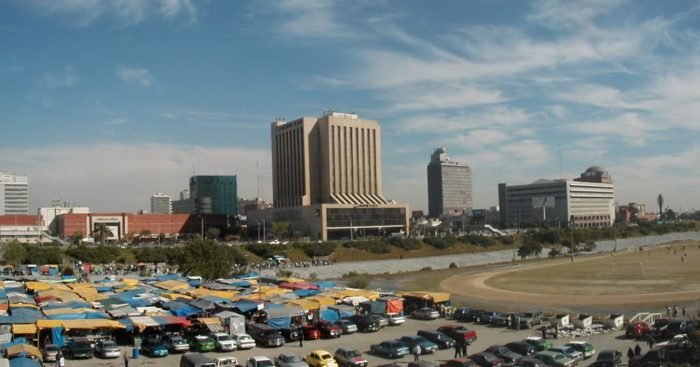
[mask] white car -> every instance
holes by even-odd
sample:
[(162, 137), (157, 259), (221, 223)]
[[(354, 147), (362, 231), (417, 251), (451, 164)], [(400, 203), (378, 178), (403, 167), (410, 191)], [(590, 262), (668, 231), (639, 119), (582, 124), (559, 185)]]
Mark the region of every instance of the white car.
[(249, 358), (246, 362), (246, 367), (273, 367), (275, 366), (273, 362), (268, 357), (262, 356), (256, 356)]
[(245, 333), (238, 333), (231, 335), (232, 340), (236, 343), (238, 349), (248, 349), (253, 348), (257, 345), (256, 344), (255, 340), (249, 335)]
[(221, 352), (224, 351), (233, 351), (237, 349), (237, 342), (232, 339), (231, 336), (225, 333), (215, 333), (210, 336), (215, 342), (216, 346), (216, 350)]
[(406, 321), (406, 317), (398, 313), (387, 313), (386, 316), (388, 320), (390, 326), (394, 326), (402, 324)]

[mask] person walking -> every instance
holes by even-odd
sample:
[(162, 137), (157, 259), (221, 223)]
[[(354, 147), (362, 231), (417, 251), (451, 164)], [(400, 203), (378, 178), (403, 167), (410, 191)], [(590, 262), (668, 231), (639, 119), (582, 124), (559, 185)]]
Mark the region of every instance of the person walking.
[(636, 356), (640, 356), (641, 355), (641, 351), (642, 349), (639, 344), (636, 344), (634, 351), (634, 353)]
[(123, 357), (124, 362), (124, 366), (127, 367), (128, 367), (128, 363), (129, 363), (127, 354), (125, 351)]
[(684, 307), (682, 307), (682, 316), (685, 317), (686, 315), (686, 308)]
[(465, 340), (462, 345), (462, 349), (461, 353), (464, 358), (466, 358), (468, 355), (468, 347), (469, 343)]
[(459, 340), (455, 340), (454, 349), (454, 358), (458, 358), (461, 357), (462, 348)]
[(303, 330), (301, 327), (299, 330), (299, 346), (302, 347), (303, 347), (303, 343), (304, 335)]
[(655, 343), (653, 336), (649, 335), (648, 340), (647, 338), (647, 343), (649, 347), (649, 349), (652, 349)]
[(59, 351), (56, 356), (55, 366), (58, 367), (60, 367), (61, 363), (61, 360), (63, 357), (62, 353)]
[(634, 357), (634, 352), (630, 346), (628, 349), (627, 355), (628, 359), (628, 364)]
[(418, 362), (420, 358), (419, 358), (421, 354), (421, 346), (416, 343), (414, 346), (413, 350), (414, 360), (416, 362)]

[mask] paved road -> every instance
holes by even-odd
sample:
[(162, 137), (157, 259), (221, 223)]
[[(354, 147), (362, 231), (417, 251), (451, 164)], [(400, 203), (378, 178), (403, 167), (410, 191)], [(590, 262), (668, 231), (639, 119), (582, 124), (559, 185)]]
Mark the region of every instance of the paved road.
[[(435, 269), (443, 269), (448, 268), (452, 262), (461, 267), (492, 264), (512, 261), (513, 250), (502, 250), (489, 252), (462, 254), (416, 258), (347, 262), (338, 263), (333, 265), (313, 266), (306, 268), (291, 268), (295, 275), (304, 278), (308, 278), (310, 274), (315, 273), (321, 279), (331, 279), (338, 278), (352, 271), (369, 274), (396, 273), (408, 271), (416, 271), (428, 267)], [(687, 240), (700, 240), (700, 232), (672, 233), (663, 235), (642, 237), (627, 239), (610, 240), (596, 242), (596, 252), (609, 252), (616, 248), (617, 251), (629, 250), (647, 246), (654, 246), (674, 241)], [(263, 270), (263, 275), (274, 275), (276, 269)], [(542, 256), (547, 256), (548, 249), (544, 250)]]
[[(407, 335), (414, 335), (418, 329), (435, 329), (442, 325), (452, 323), (452, 321), (442, 319), (430, 321), (415, 320), (409, 319), (404, 325), (384, 328), (378, 332), (369, 334), (361, 333), (343, 336), (339, 339), (308, 341), (304, 341), (304, 347), (299, 347), (298, 343), (292, 343), (282, 347), (270, 349), (264, 348), (255, 348), (245, 351), (238, 351), (231, 353), (206, 353), (212, 357), (233, 354), (243, 364), (248, 357), (263, 355), (272, 358), (281, 353), (295, 353), (303, 356), (317, 349), (325, 349), (332, 353), (339, 347), (351, 346), (363, 351), (368, 360), (370, 366), (376, 366), (391, 362), (378, 356), (367, 355), (370, 344)], [(494, 328), (467, 323), (463, 324), (477, 331), (478, 340), (470, 346), (468, 352), (473, 353), (483, 350), (489, 346), (522, 339), (530, 335), (537, 336), (537, 330), (525, 330), (517, 331), (501, 328)], [(625, 352), (630, 346), (634, 347), (634, 342), (620, 338), (622, 331), (616, 331), (578, 339), (590, 341), (598, 351), (605, 349), (615, 349)], [(167, 367), (179, 365), (179, 355), (172, 355), (164, 358), (154, 359), (142, 356), (138, 359), (129, 361), (129, 367), (142, 366)], [(123, 366), (123, 360), (102, 360), (97, 358), (89, 360), (67, 361), (66, 366), (88, 367)], [(453, 357), (453, 350), (443, 350), (431, 355), (423, 355), (422, 359), (432, 361), (440, 361), (449, 359)], [(397, 362), (407, 362), (413, 360), (413, 356), (405, 356)], [(554, 344), (563, 344), (570, 339), (558, 339)], [(640, 343), (645, 353), (648, 348), (644, 343)], [(580, 365), (586, 366), (588, 362)]]

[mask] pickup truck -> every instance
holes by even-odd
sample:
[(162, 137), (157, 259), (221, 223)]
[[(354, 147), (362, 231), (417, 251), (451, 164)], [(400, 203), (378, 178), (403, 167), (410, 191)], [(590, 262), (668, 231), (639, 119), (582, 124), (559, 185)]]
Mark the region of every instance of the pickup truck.
[(459, 325), (447, 325), (440, 327), (436, 330), (452, 338), (456, 341), (463, 340), (470, 344), (477, 340), (477, 335), (476, 331), (468, 329), (466, 327)]

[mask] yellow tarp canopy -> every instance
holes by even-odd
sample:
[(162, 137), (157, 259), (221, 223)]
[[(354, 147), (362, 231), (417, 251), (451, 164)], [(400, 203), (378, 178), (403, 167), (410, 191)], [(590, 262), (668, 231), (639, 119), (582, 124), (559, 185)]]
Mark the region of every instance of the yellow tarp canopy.
[(213, 317), (209, 317), (211, 318), (201, 318), (195, 319), (199, 322), (205, 325), (219, 325), (221, 324), (221, 320), (219, 318)]
[(107, 299), (109, 298), (109, 296), (103, 293), (87, 293), (85, 294), (81, 294), (81, 296), (85, 301), (90, 302), (94, 302)]
[(92, 289), (96, 292), (97, 291), (93, 284), (87, 283), (74, 283), (68, 285), (69, 288), (74, 290), (83, 289)]
[(38, 359), (42, 359), (42, 354), (40, 350), (36, 347), (31, 345), (25, 344), (17, 344), (7, 348), (7, 357), (10, 357), (18, 355), (22, 353), (25, 353), (35, 357)]
[(312, 310), (316, 310), (320, 309), (320, 303), (308, 300), (309, 299), (298, 299), (290, 301), (286, 304), (290, 305), (297, 306), (301, 308), (306, 311)]
[(173, 280), (167, 280), (165, 281), (157, 282), (153, 284), (156, 287), (163, 289), (172, 291), (177, 290), (185, 290), (189, 288), (190, 288), (189, 284), (185, 282)]
[(121, 282), (128, 286), (135, 286), (139, 284), (140, 283), (138, 279), (128, 278), (123, 278), (125, 279), (121, 279)]
[(336, 305), (336, 300), (332, 298), (323, 296), (316, 295), (318, 296), (307, 297), (306, 300), (317, 302), (322, 306), (332, 306)]
[(13, 324), (12, 327), (12, 333), (16, 335), (17, 334), (35, 334), (37, 333), (37, 329), (35, 324)]
[(37, 295), (40, 297), (54, 297), (63, 301), (63, 302), (76, 300), (80, 301), (81, 299), (77, 294), (72, 291), (68, 290), (54, 289), (49, 289), (47, 290), (39, 291)]
[(442, 303), (450, 300), (450, 294), (445, 292), (429, 292), (416, 291), (412, 292), (407, 292), (402, 294), (402, 296), (407, 297), (422, 298), (420, 299), (431, 300), (435, 303)]
[(187, 290), (187, 294), (195, 298), (198, 298), (209, 295), (218, 297), (232, 300), (237, 298), (237, 292), (229, 291), (221, 291), (213, 290), (202, 288), (196, 288), (198, 289)]
[(84, 320), (38, 320), (36, 324), (38, 329), (41, 330), (46, 328), (63, 327), (67, 330), (74, 329), (96, 329), (100, 328), (117, 329), (123, 329), (126, 327), (117, 321), (104, 319), (88, 319)]
[(49, 284), (44, 282), (32, 281), (28, 281), (30, 282), (25, 282), (25, 286), (27, 290), (35, 292), (38, 291), (51, 289), (53, 288), (52, 284)]
[(57, 308), (55, 309), (44, 309), (43, 311), (44, 315), (49, 316), (69, 314), (73, 314), (86, 313), (96, 312), (98, 311), (90, 308)]
[(193, 298), (189, 296), (184, 294), (174, 293), (162, 293), (158, 296), (172, 300), (176, 300), (178, 298), (182, 298), (190, 300), (194, 299)]

